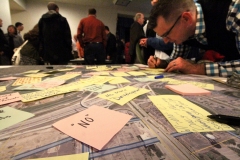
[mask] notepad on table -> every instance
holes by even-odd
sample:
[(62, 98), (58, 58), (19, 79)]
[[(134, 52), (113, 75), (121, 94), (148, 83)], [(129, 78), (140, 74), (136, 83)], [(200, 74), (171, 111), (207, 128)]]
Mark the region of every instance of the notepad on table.
[(181, 95), (210, 95), (211, 93), (210, 91), (197, 87), (191, 84), (181, 84), (179, 85), (166, 85), (165, 87)]

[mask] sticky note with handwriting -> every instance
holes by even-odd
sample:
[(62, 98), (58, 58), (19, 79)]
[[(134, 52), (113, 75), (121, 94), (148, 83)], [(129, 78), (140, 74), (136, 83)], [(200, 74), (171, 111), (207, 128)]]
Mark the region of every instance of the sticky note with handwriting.
[(87, 90), (88, 91), (100, 93), (110, 90), (117, 88), (116, 86), (110, 85), (101, 84), (98, 84), (89, 86), (83, 88), (83, 90)]
[(146, 74), (142, 72), (138, 71), (129, 71), (131, 72), (126, 72), (129, 74), (133, 76), (146, 76)]
[(210, 113), (200, 107), (177, 95), (161, 95), (159, 96), (148, 96), (149, 98), (153, 103), (162, 113), (177, 131), (178, 132), (203, 132), (222, 131), (226, 131), (235, 130), (229, 126), (225, 124), (219, 123), (208, 118), (207, 115), (211, 115)]
[(39, 73), (35, 74), (32, 74), (24, 75), (28, 77), (41, 78), (45, 77), (50, 76), (49, 74)]
[(2, 95), (0, 95), (0, 106), (6, 104), (19, 101), (21, 100), (21, 98), (20, 94), (17, 92), (8, 94)]
[(0, 86), (0, 92), (2, 92), (6, 90), (6, 86)]
[(116, 103), (120, 105), (123, 105), (135, 98), (146, 93), (150, 92), (150, 90), (139, 88), (134, 87), (130, 86), (125, 86), (127, 87), (117, 89), (100, 95), (98, 95), (98, 97), (109, 100)]
[(31, 84), (39, 82), (43, 81), (42, 80), (41, 78), (25, 77), (23, 78), (19, 78), (11, 85), (14, 86), (18, 86), (26, 84)]
[(99, 150), (100, 150), (110, 141), (113, 136), (123, 128), (126, 123), (130, 120), (132, 116), (122, 113), (101, 107), (97, 106), (92, 106), (90, 108), (69, 117), (59, 121), (53, 124), (54, 127), (66, 134), (74, 138), (95, 148)]
[(0, 116), (0, 130), (4, 129), (20, 122), (30, 118), (34, 116), (34, 114), (23, 111), (18, 110), (11, 107), (3, 107), (5, 108), (0, 108), (1, 111)]

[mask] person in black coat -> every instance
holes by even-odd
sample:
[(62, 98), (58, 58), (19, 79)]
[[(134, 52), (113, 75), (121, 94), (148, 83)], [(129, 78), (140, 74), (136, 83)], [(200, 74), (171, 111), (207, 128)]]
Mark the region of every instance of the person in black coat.
[(134, 22), (131, 26), (130, 31), (130, 44), (129, 53), (131, 57), (131, 63), (134, 63), (136, 59), (136, 44), (140, 42), (139, 41), (140, 39), (145, 37), (145, 35), (143, 29), (144, 19), (144, 15), (141, 13), (137, 13), (134, 18)]
[(41, 50), (40, 53), (43, 58), (45, 62), (50, 62), (48, 63), (58, 65), (63, 64), (67, 64), (71, 58), (73, 60), (73, 56), (71, 52), (72, 51), (72, 47), (71, 34), (70, 28), (66, 18), (61, 16), (59, 13), (59, 8), (55, 3), (51, 2), (48, 5), (48, 10), (49, 10), (45, 15), (44, 13), (38, 23), (39, 29), (39, 34)]
[(107, 36), (107, 40), (106, 51), (107, 58), (108, 60), (112, 60), (112, 63), (115, 64), (116, 62), (117, 55), (115, 54), (117, 54), (116, 50), (117, 52), (116, 43), (116, 37), (109, 31), (109, 27), (107, 26), (105, 26), (105, 32)]
[(1, 28), (3, 24), (1, 17), (0, 19), (0, 65), (9, 65), (10, 63), (10, 59), (7, 57), (11, 57), (8, 55), (10, 54), (10, 50), (8, 42)]

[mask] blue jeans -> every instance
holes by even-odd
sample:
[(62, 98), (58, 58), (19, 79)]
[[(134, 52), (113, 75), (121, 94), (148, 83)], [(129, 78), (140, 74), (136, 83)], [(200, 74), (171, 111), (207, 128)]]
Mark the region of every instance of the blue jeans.
[[(102, 43), (88, 43), (84, 48), (84, 55), (85, 63), (88, 65), (101, 64), (105, 64), (105, 56), (106, 58), (104, 51), (104, 47)], [(96, 63), (95, 61), (96, 58)]]

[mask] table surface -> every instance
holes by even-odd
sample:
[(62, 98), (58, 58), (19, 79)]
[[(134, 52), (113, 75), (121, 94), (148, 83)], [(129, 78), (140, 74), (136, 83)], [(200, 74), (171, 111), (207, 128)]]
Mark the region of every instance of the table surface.
[[(25, 121), (0, 131), (0, 160), (13, 159), (17, 159), (40, 158), (81, 153), (86, 152), (90, 152), (90, 159), (99, 160), (157, 160), (161, 159), (168, 160), (202, 159), (207, 160), (213, 159), (230, 160), (235, 160), (240, 159), (240, 143), (239, 128), (235, 127), (236, 131), (209, 132), (197, 133), (178, 133), (146, 96), (152, 95), (175, 94), (164, 87), (169, 82), (140, 82), (134, 79), (134, 76), (126, 77), (132, 83), (117, 84), (118, 89), (129, 85), (150, 90), (152, 91), (134, 99), (122, 106), (107, 100), (103, 99), (97, 97), (98, 93), (87, 91), (72, 92), (26, 103), (20, 102), (16, 102), (6, 105), (0, 107), (8, 106), (35, 114), (35, 116)], [(97, 105), (134, 116), (111, 140), (103, 149), (99, 151), (66, 135), (52, 127), (52, 124), (66, 117), (70, 116), (86, 109), (93, 105)], [(182, 96), (192, 102), (205, 109), (212, 114), (224, 114), (236, 116), (240, 116), (240, 90), (238, 89), (229, 87), (224, 84), (217, 82), (206, 76), (176, 74), (174, 79), (210, 83), (215, 85), (215, 89), (210, 96)], [(38, 69), (44, 71), (50, 71), (44, 66), (15, 66), (10, 68), (0, 68), (0, 77), (4, 77), (15, 76), (22, 77), (22, 72)], [(68, 84), (83, 78), (88, 78), (85, 75), (93, 70), (86, 70), (85, 66), (75, 66), (74, 72), (82, 71), (82, 75), (67, 81)], [(8, 89), (0, 94), (5, 94), (12, 93), (13, 86), (11, 86), (15, 80), (6, 81), (0, 82), (0, 86), (6, 86)], [(122, 70), (132, 68), (132, 66), (127, 65), (123, 65), (116, 70)], [(71, 66), (52, 66), (56, 69), (63, 69)], [(51, 76), (53, 77), (65, 74), (64, 71)], [(34, 91), (19, 91), (20, 94)], [(208, 135), (214, 136), (216, 139), (210, 139)], [(142, 140), (143, 135), (148, 137)]]

